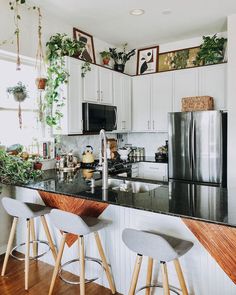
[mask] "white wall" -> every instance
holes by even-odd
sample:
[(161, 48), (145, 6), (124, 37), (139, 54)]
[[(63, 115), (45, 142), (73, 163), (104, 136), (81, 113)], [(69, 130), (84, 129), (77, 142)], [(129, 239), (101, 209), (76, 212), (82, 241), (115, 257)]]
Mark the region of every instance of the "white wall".
[(235, 81), (236, 77), (236, 14), (235, 14), (228, 17), (228, 94), (228, 152), (228, 184), (229, 188), (235, 187), (236, 179), (236, 174), (235, 170), (236, 162), (236, 135), (235, 131), (236, 121), (236, 85)]
[[(37, 25), (38, 19), (37, 12), (32, 10), (30, 11), (23, 7), (20, 11), (21, 11), (22, 19), (19, 23), (20, 23), (20, 53), (23, 55), (34, 58), (36, 56), (37, 42)], [(65, 33), (72, 37), (73, 31), (73, 27), (62, 21), (54, 16), (43, 10), (42, 9), (43, 21), (42, 19), (43, 37), (43, 43), (44, 45), (51, 35), (58, 33)], [(13, 18), (13, 12), (9, 10), (9, 5), (7, 0), (0, 0), (0, 12), (1, 10), (0, 25), (1, 28), (0, 33), (0, 43), (4, 40), (6, 40), (12, 37), (15, 30)], [(96, 62), (99, 63), (101, 62), (99, 52), (103, 50), (106, 50), (110, 47), (114, 47), (114, 46), (96, 38), (94, 38), (94, 43), (96, 58)], [(14, 45), (10, 43), (2, 46), (0, 49), (16, 53), (16, 46), (14, 41)], [(91, 34), (93, 32), (87, 32)]]

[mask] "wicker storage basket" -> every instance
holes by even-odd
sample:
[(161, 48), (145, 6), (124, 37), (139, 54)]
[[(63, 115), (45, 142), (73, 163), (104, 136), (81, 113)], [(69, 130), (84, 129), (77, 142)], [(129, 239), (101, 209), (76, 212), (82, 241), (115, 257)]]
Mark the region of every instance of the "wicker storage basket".
[(213, 110), (214, 108), (214, 102), (213, 97), (207, 96), (196, 96), (194, 97), (186, 97), (182, 98), (182, 112), (193, 111), (200, 111)]

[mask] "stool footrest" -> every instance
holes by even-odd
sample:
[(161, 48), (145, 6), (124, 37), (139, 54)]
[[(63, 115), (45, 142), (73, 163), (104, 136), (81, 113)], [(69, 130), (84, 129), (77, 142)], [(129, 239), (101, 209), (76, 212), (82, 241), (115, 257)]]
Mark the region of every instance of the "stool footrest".
[[(136, 294), (143, 290), (150, 288), (163, 288), (163, 284), (159, 284), (160, 283), (156, 284), (152, 284), (140, 287), (135, 293)], [(183, 293), (179, 293), (177, 290), (177, 288), (173, 287), (169, 287), (170, 291), (171, 291), (178, 295), (180, 295)]]
[[(50, 250), (50, 246), (48, 242), (47, 241), (39, 240), (32, 240), (34, 241), (30, 241), (30, 244), (36, 243), (39, 244), (43, 244), (49, 247), (48, 248), (48, 249), (42, 253), (38, 255), (34, 256), (32, 256), (28, 259), (33, 260), (35, 260), (47, 254)], [(22, 243), (18, 245), (17, 245), (11, 250), (10, 255), (15, 259), (20, 261), (24, 261), (25, 259), (26, 258), (21, 258), (16, 256), (16, 255), (13, 254), (14, 251), (17, 251), (18, 248), (23, 246), (27, 244), (25, 243), (26, 242)]]
[[(69, 265), (75, 262), (79, 262), (81, 260), (78, 258), (65, 262), (67, 263), (62, 264), (58, 274), (61, 280), (68, 284), (76, 285), (80, 285), (80, 281), (70, 281), (64, 278), (63, 275), (63, 269), (64, 267)], [(105, 270), (103, 266), (102, 261), (99, 259), (87, 256), (85, 256), (85, 261), (88, 261), (96, 263), (104, 270)], [(85, 284), (93, 282), (99, 279), (100, 277), (101, 276), (97, 276), (97, 277), (89, 279), (85, 279)]]

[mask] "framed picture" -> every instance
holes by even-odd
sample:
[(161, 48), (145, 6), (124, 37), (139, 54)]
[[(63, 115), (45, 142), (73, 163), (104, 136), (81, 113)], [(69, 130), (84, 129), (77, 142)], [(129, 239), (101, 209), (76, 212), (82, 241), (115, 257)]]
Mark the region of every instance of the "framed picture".
[(141, 75), (146, 74), (153, 73), (157, 72), (158, 64), (158, 58), (159, 50), (159, 46), (156, 46), (152, 47), (141, 49), (138, 50), (137, 63), (137, 75)]
[(85, 49), (80, 53), (81, 54), (77, 57), (83, 60), (87, 61), (91, 63), (96, 63), (95, 56), (94, 47), (93, 36), (76, 28), (73, 28), (73, 33), (74, 39), (81, 41), (85, 43)]
[(199, 51), (200, 47), (190, 47), (192, 48), (187, 48), (168, 52), (160, 53), (159, 55), (158, 72), (168, 71), (173, 70), (195, 67), (194, 62)]

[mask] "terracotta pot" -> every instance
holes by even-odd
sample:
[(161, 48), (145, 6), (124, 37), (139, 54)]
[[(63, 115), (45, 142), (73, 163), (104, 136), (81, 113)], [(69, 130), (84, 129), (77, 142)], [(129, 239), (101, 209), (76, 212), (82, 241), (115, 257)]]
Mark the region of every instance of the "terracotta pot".
[(114, 70), (122, 73), (124, 72), (125, 66), (124, 64), (115, 64), (114, 66)]
[(41, 170), (42, 168), (42, 166), (43, 164), (39, 162), (35, 162), (34, 165), (34, 169), (37, 170)]
[(110, 58), (104, 58), (103, 60), (103, 64), (106, 65), (108, 65), (110, 60)]
[(26, 98), (27, 97), (27, 93), (20, 91), (22, 92), (16, 92), (13, 94), (15, 101), (19, 102), (23, 102)]
[(44, 90), (46, 86), (47, 80), (46, 78), (37, 78), (35, 82), (36, 82), (36, 85), (39, 90)]

